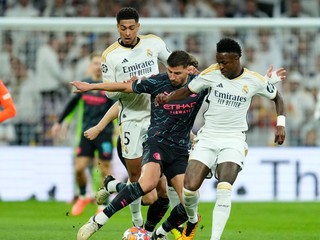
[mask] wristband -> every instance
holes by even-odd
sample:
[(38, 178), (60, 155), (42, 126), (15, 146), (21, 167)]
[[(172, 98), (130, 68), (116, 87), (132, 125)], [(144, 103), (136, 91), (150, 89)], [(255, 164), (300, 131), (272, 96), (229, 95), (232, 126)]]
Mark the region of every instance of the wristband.
[(281, 126), (285, 127), (285, 116), (284, 115), (280, 115), (278, 116), (277, 117), (277, 126)]

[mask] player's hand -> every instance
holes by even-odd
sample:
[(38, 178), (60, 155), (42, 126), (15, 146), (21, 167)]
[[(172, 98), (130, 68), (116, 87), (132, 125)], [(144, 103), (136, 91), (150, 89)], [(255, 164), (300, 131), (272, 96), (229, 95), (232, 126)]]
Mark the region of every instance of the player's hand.
[(74, 82), (70, 82), (70, 84), (77, 88), (77, 89), (72, 92), (74, 93), (79, 93), (86, 92), (91, 90), (90, 84), (86, 82), (78, 81), (72, 81)]
[(136, 76), (131, 77), (129, 80), (122, 81), (125, 83), (132, 82), (138, 80), (138, 77)]
[(270, 65), (269, 69), (267, 71), (266, 76), (268, 79), (269, 83), (274, 84), (275, 84), (286, 79), (287, 74), (285, 69), (284, 68), (280, 68), (275, 71), (273, 71), (273, 65)]
[(161, 104), (167, 103), (168, 101), (168, 99), (166, 95), (162, 93), (160, 94), (158, 94), (155, 98), (155, 105), (156, 107), (160, 105)]
[(275, 134), (275, 138), (274, 142), (280, 145), (282, 145), (285, 139), (285, 127), (281, 126), (276, 126)]
[(188, 71), (189, 74), (196, 75), (200, 73), (198, 69), (195, 67), (191, 65), (187, 67)]
[(61, 125), (58, 123), (56, 123), (52, 126), (51, 131), (51, 136), (54, 138), (56, 138), (60, 132), (61, 130)]
[(84, 132), (84, 135), (87, 139), (92, 140), (96, 139), (96, 137), (100, 134), (101, 130), (97, 127), (95, 126), (90, 128)]

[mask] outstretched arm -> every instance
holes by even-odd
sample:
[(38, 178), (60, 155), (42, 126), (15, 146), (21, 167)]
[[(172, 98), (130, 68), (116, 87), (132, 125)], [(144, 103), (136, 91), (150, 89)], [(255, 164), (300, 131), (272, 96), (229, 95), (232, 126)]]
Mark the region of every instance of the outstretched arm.
[(94, 140), (108, 124), (118, 117), (119, 110), (119, 106), (118, 102), (115, 102), (109, 110), (105, 113), (104, 117), (100, 120), (98, 124), (93, 127), (92, 127), (84, 132), (84, 136), (90, 140)]
[(283, 99), (279, 92), (277, 92), (277, 94), (275, 98), (273, 100), (275, 103), (275, 105), (278, 117), (277, 118), (277, 124), (275, 132), (275, 138), (274, 142), (280, 145), (282, 145), (285, 139), (285, 117), (284, 104)]
[(102, 90), (112, 92), (124, 92), (131, 93), (133, 92), (132, 85), (132, 81), (124, 82), (114, 82), (94, 83), (90, 83), (79, 81), (74, 81), (70, 83), (70, 84), (77, 88), (77, 89), (72, 92), (76, 93), (80, 93), (89, 91), (94, 90)]
[(168, 95), (166, 95), (163, 93), (157, 95), (155, 99), (155, 106), (159, 106), (161, 104), (167, 103), (173, 101), (185, 99), (187, 97), (192, 94), (188, 87), (184, 87), (172, 92)]

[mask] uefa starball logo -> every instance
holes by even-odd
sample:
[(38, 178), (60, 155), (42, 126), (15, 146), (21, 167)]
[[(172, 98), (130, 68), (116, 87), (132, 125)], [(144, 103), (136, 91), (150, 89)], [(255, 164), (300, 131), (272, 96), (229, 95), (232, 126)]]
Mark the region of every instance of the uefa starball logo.
[(106, 64), (102, 64), (101, 68), (103, 73), (107, 73), (108, 69), (107, 65)]

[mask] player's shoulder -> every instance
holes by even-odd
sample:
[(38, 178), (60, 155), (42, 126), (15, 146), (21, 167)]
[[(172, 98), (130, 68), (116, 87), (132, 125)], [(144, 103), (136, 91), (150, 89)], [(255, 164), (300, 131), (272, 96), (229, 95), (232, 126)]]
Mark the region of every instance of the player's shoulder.
[(152, 34), (148, 34), (146, 35), (139, 35), (139, 38), (144, 41), (163, 41), (159, 36)]
[(204, 76), (212, 74), (216, 74), (220, 69), (219, 65), (216, 63), (217, 64), (213, 64), (211, 65), (200, 73), (200, 76)]
[(106, 48), (102, 54), (102, 56), (101, 60), (104, 61), (105, 61), (105, 60), (109, 54), (111, 54), (113, 52), (121, 46), (118, 41), (116, 41), (107, 48)]
[(266, 81), (266, 80), (260, 73), (253, 71), (250, 70), (246, 68), (244, 68), (244, 72), (251, 80), (256, 81), (263, 83), (267, 82)]

